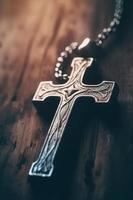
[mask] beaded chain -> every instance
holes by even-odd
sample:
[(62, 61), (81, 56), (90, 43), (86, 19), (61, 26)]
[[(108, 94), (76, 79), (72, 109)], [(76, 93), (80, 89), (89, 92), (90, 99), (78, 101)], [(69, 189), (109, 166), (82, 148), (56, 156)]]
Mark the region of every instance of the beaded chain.
[[(116, 1), (115, 5), (115, 9), (113, 18), (108, 27), (103, 29), (101, 33), (98, 34), (96, 41), (96, 45), (98, 46), (102, 46), (102, 45), (107, 39), (111, 34), (111, 33), (115, 32), (120, 23), (123, 11), (123, 8), (124, 0), (114, 0)], [(67, 73), (63, 73), (63, 66), (64, 60), (68, 58), (74, 51), (76, 51), (79, 45), (77, 42), (74, 42), (67, 46), (63, 52), (62, 51), (59, 57), (58, 56), (57, 62), (55, 68), (55, 77), (60, 80), (68, 80), (68, 78), (69, 78)]]

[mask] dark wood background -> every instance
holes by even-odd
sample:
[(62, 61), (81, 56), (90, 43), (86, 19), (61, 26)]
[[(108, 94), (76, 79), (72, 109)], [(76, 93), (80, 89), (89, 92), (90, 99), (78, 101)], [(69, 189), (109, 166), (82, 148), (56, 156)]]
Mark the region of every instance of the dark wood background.
[[(80, 143), (76, 160), (72, 172), (67, 174), (69, 181), (65, 185), (65, 178), (59, 180), (52, 185), (48, 186), (43, 183), (32, 184), (27, 178), (29, 169), (32, 163), (37, 157), (47, 132), (47, 123), (43, 122), (32, 104), (32, 97), (40, 81), (45, 80), (54, 80), (54, 66), (58, 55), (61, 50), (72, 41), (77, 41), (81, 42), (85, 37), (89, 36), (94, 39), (99, 31), (110, 22), (113, 11), (113, 0), (46, 0), (0, 0), (0, 200), (39, 200), (43, 199), (50, 200), (108, 200), (133, 200), (133, 96), (133, 4), (131, 0), (126, 0), (124, 15), (121, 26), (114, 43), (105, 51), (98, 67), (103, 79), (108, 80), (115, 80), (119, 86), (118, 102), (108, 111), (98, 115), (96, 109), (92, 110), (86, 118), (86, 127), (80, 138)], [(71, 165), (71, 158), (66, 164), (66, 168)], [(76, 135), (75, 136), (75, 143), (77, 142)]]

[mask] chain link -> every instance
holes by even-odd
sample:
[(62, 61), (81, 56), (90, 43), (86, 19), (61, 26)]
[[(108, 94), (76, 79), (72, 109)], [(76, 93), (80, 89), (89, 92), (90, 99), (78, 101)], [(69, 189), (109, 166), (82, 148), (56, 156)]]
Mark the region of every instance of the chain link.
[(112, 21), (110, 23), (108, 28), (104, 28), (100, 34), (98, 34), (98, 39), (97, 37), (96, 43), (99, 47), (100, 46), (102, 45), (105, 40), (106, 42), (106, 40), (112, 32), (115, 32), (117, 27), (119, 26), (121, 19), (123, 11), (123, 8), (124, 0), (115, 0), (116, 2), (114, 15)]
[[(115, 9), (113, 18), (108, 27), (103, 29), (102, 32), (98, 34), (96, 41), (95, 41), (97, 46), (102, 46), (103, 42), (107, 40), (110, 35), (114, 32), (115, 32), (121, 21), (121, 19), (123, 11), (124, 4), (124, 0), (115, 0)], [(77, 50), (79, 45), (78, 44), (77, 42), (74, 42), (67, 46), (63, 52), (62, 51), (59, 57), (58, 56), (57, 62), (55, 68), (55, 77), (59, 80), (68, 80), (68, 74), (64, 73), (63, 72), (63, 64), (65, 60), (69, 57)]]

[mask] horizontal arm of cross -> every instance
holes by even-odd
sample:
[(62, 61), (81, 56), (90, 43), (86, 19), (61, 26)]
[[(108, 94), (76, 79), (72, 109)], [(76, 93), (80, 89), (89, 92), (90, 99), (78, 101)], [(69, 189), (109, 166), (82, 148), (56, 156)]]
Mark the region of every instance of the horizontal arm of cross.
[(62, 94), (60, 90), (60, 87), (61, 89), (62, 85), (56, 85), (52, 83), (54, 82), (50, 81), (43, 81), (42, 83), (41, 81), (36, 92), (33, 98), (33, 101), (44, 101), (47, 97), (51, 96), (55, 96), (59, 97), (58, 96), (60, 97)]
[(114, 90), (115, 82), (113, 81), (104, 81), (99, 84), (95, 85), (90, 85), (82, 84), (82, 86), (83, 86), (78, 95), (78, 97), (89, 96), (87, 97), (92, 97), (94, 98), (96, 103), (107, 103), (110, 99), (112, 94), (113, 88)]

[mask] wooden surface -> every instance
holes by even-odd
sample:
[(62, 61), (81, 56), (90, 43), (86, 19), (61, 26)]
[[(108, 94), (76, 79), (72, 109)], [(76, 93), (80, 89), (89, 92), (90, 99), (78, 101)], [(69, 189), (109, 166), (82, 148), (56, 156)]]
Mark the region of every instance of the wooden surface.
[[(113, 0), (66, 0), (13, 0), (0, 0), (0, 199), (5, 200), (39, 200), (43, 199), (50, 200), (119, 200), (129, 200), (133, 199), (133, 192), (132, 188), (133, 184), (133, 36), (133, 14), (132, 9), (133, 5), (131, 0), (126, 1), (125, 13), (119, 33), (114, 43), (104, 54), (98, 66), (102, 79), (109, 80), (115, 80), (119, 86), (118, 102), (109, 111), (105, 109), (104, 113), (98, 115), (97, 109), (92, 109), (86, 119), (86, 127), (81, 136), (77, 147), (78, 151), (77, 156), (72, 172), (67, 174), (69, 181), (65, 185), (65, 179), (62, 178), (50, 187), (43, 183), (38, 183), (37, 186), (28, 181), (28, 172), (32, 162), (37, 158), (39, 152), (47, 132), (48, 125), (40, 119), (38, 114), (32, 104), (32, 97), (40, 81), (45, 80), (54, 80), (54, 67), (56, 58), (66, 45), (73, 41), (77, 41), (81, 42), (87, 35), (94, 39), (97, 33), (110, 21), (113, 11)], [(70, 162), (66, 163), (66, 167), (70, 168), (72, 158), (70, 153)], [(77, 143), (76, 134), (74, 143)]]

